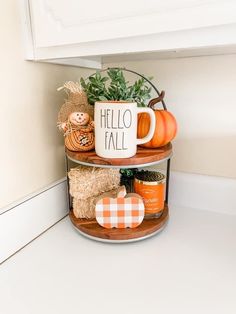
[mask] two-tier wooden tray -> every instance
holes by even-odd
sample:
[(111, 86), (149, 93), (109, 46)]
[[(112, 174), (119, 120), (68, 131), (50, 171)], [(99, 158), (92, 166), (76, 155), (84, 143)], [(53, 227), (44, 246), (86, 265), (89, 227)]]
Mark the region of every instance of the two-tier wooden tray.
[[(168, 195), (169, 185), (170, 163), (170, 159), (172, 155), (172, 145), (170, 143), (165, 146), (155, 149), (147, 149), (138, 147), (137, 154), (131, 158), (120, 159), (118, 158), (114, 159), (102, 158), (96, 155), (95, 151), (85, 152), (73, 152), (66, 149), (66, 161), (67, 173), (69, 170), (69, 160), (73, 162), (88, 166), (110, 168), (141, 168), (158, 164), (167, 161), (166, 174), (166, 183), (165, 206), (160, 218), (144, 219), (141, 225), (136, 228), (130, 229), (106, 229), (99, 226), (95, 220), (77, 219), (74, 215), (71, 206), (71, 199), (69, 193), (69, 181), (67, 177), (68, 185), (68, 192), (70, 209), (70, 218), (77, 231), (87, 237), (97, 241), (119, 243), (137, 241), (150, 237), (162, 230), (168, 220)], [(154, 84), (147, 78), (141, 74), (125, 68), (119, 68), (122, 70), (138, 76), (149, 84), (154, 92), (159, 96), (151, 101), (153, 105), (160, 101), (164, 110), (168, 110), (167, 109), (164, 99), (163, 101), (164, 94), (160, 93)], [(102, 73), (110, 69), (105, 69), (99, 71)]]
[(87, 237), (94, 240), (103, 242), (120, 243), (132, 242), (142, 240), (152, 236), (160, 232), (164, 227), (168, 220), (169, 215), (168, 211), (168, 194), (169, 176), (170, 160), (172, 153), (172, 146), (170, 143), (167, 145), (157, 149), (152, 149), (138, 148), (137, 154), (131, 158), (123, 159), (105, 159), (96, 155), (95, 151), (87, 152), (73, 152), (66, 149), (66, 158), (67, 170), (69, 170), (68, 160), (84, 165), (97, 167), (122, 168), (142, 168), (148, 166), (155, 165), (167, 161), (166, 190), (165, 208), (162, 214), (159, 218), (145, 219), (144, 220), (141, 225), (133, 229), (125, 228), (127, 229), (105, 229), (98, 224), (95, 219), (88, 220), (76, 218), (71, 209), (69, 216), (72, 223), (78, 232)]

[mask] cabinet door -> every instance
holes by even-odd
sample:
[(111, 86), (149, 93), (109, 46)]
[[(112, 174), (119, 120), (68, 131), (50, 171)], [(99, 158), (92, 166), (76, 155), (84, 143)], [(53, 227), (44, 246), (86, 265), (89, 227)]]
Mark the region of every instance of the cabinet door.
[(95, 0), (91, 1), (81, 0), (30, 0), (30, 10), (35, 47), (38, 48), (99, 41), (111, 39), (123, 38), (188, 29), (232, 23), (236, 21), (236, 1), (224, 0), (212, 1), (214, 0), (142, 0), (135, 1), (119, 0)]

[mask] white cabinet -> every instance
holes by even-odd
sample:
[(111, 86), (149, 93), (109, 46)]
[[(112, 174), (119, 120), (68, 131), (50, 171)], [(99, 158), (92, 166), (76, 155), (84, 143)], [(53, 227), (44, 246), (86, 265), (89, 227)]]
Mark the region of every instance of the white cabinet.
[(181, 49), (196, 49), (207, 47), (223, 46), (236, 44), (236, 1), (224, 0), (215, 1), (211, 0), (143, 0), (133, 1), (121, 0), (117, 1), (105, 0), (94, 1), (76, 0), (22, 0), (21, 3), (27, 41), (31, 41), (31, 52), (28, 44), (28, 56), (35, 60), (48, 60), (60, 62), (70, 63), (94, 67), (99, 66), (102, 57), (129, 53), (158, 52), (166, 52)]

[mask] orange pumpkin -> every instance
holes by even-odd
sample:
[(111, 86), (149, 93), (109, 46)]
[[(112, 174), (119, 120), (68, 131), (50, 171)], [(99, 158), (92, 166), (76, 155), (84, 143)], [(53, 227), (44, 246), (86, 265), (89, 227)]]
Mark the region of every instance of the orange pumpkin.
[(144, 218), (144, 204), (141, 196), (135, 193), (126, 194), (126, 190), (125, 186), (121, 186), (118, 191), (116, 199), (113, 195), (109, 196), (108, 194), (105, 198), (103, 194), (96, 203), (95, 212), (97, 222), (103, 227), (108, 229), (115, 228), (134, 228), (141, 224)]
[[(168, 110), (153, 109), (155, 112), (156, 121), (156, 125), (154, 135), (150, 141), (146, 143), (141, 145), (142, 146), (148, 148), (157, 148), (165, 145), (171, 141), (176, 135), (177, 129), (177, 123), (175, 118)], [(149, 130), (150, 124), (150, 118), (148, 114), (144, 113), (139, 114), (138, 123), (138, 130), (137, 135), (139, 139), (147, 135)], [(158, 98), (154, 99), (149, 102), (149, 107), (153, 107), (157, 102), (162, 101), (164, 96), (164, 92), (162, 92)]]

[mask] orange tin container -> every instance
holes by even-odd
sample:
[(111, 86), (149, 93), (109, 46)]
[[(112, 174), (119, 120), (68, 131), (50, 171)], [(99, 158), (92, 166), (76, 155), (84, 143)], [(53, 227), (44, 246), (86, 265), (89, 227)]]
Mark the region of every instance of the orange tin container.
[(149, 177), (147, 182), (145, 178), (145, 180), (140, 180), (138, 174), (137, 175), (134, 180), (134, 189), (135, 193), (139, 194), (143, 199), (145, 207), (145, 215), (150, 215), (159, 216), (162, 212), (164, 208), (165, 190), (165, 175), (159, 172), (155, 172), (155, 181), (150, 181)]

